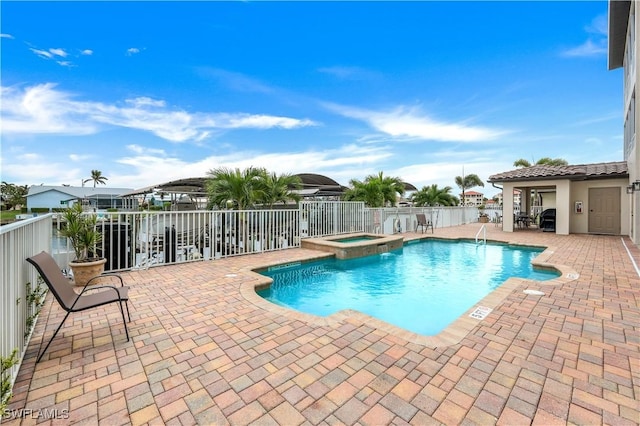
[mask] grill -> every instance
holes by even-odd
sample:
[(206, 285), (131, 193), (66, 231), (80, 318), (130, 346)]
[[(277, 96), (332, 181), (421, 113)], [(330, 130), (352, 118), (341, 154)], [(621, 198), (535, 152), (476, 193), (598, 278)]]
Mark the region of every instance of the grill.
[(540, 213), (540, 229), (546, 232), (555, 232), (556, 214), (556, 208), (547, 209)]

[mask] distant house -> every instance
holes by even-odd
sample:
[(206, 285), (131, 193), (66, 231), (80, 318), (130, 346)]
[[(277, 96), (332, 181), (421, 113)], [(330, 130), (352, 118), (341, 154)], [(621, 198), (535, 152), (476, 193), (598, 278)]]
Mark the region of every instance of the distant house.
[(63, 208), (72, 205), (77, 202), (81, 202), (86, 208), (100, 210), (111, 208), (138, 207), (130, 205), (137, 202), (130, 199), (124, 200), (120, 195), (133, 191), (129, 188), (87, 187), (59, 186), (49, 186), (41, 185), (39, 186), (31, 186), (26, 197), (28, 211), (32, 211), (32, 209), (46, 209)]
[[(521, 191), (516, 189), (513, 192), (513, 201), (514, 205), (519, 207), (520, 205), (521, 199), (520, 201), (521, 195)], [(497, 205), (501, 206), (503, 205), (504, 197), (503, 191), (496, 195), (498, 199)]]
[(474, 191), (465, 191), (463, 200), (463, 194), (459, 194), (462, 201), (461, 202), (462, 205), (467, 206), (476, 207), (484, 204), (484, 194)]
[(498, 208), (500, 207), (499, 203), (495, 200), (494, 199), (490, 199), (486, 201), (485, 206), (487, 208), (491, 209)]

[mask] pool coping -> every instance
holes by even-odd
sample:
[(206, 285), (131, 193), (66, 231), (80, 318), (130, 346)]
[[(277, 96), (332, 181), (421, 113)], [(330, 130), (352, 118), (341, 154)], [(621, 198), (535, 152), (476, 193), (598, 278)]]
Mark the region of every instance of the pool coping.
[[(266, 311), (317, 326), (338, 326), (343, 323), (349, 323), (357, 326), (365, 324), (379, 330), (419, 345), (434, 349), (440, 347), (458, 344), (477, 327), (481, 326), (484, 321), (490, 321), (492, 313), (498, 307), (511, 295), (517, 292), (529, 290), (527, 297), (538, 298), (546, 296), (545, 289), (578, 280), (579, 275), (574, 269), (566, 265), (549, 262), (549, 258), (555, 253), (557, 247), (526, 244), (497, 240), (486, 240), (490, 243), (505, 244), (516, 246), (544, 248), (544, 251), (534, 258), (531, 263), (535, 267), (545, 269), (555, 269), (561, 273), (559, 277), (545, 281), (539, 281), (521, 278), (510, 278), (476, 303), (436, 335), (428, 336), (409, 331), (359, 311), (348, 309), (340, 311), (325, 317), (301, 312), (269, 302), (257, 294), (257, 290), (263, 289), (272, 283), (272, 279), (257, 272), (275, 266), (286, 264), (288, 260), (282, 259), (244, 268), (238, 272), (249, 275), (253, 278), (242, 283), (239, 290), (242, 297), (251, 303)], [(417, 240), (436, 239), (463, 241), (468, 241), (469, 238), (433, 236), (404, 237), (404, 243)], [(303, 263), (336, 257), (331, 253), (309, 250), (312, 254), (306, 259), (296, 261)]]

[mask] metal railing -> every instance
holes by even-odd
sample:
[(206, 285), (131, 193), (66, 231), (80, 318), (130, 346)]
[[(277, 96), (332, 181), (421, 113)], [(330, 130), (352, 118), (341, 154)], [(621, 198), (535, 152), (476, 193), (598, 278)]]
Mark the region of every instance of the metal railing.
[(364, 232), (364, 216), (365, 208), (363, 202), (349, 201), (304, 201), (299, 203), (300, 217), (300, 238), (315, 237), (360, 232)]
[[(99, 256), (106, 258), (105, 270), (112, 271), (147, 268), (153, 266), (187, 262), (284, 249), (299, 246), (299, 210), (275, 210), (132, 212), (99, 213), (98, 229), (102, 235), (101, 241), (95, 248), (94, 252)], [(74, 254), (66, 239), (54, 236), (53, 255), (61, 269), (66, 270)], [(59, 217), (54, 219), (55, 229), (59, 230), (64, 224)]]
[[(27, 302), (28, 295), (34, 291), (37, 285), (37, 271), (27, 263), (25, 259), (42, 251), (51, 251), (51, 245), (52, 215), (48, 215), (32, 218), (0, 227), (0, 251), (2, 255), (1, 266), (0, 305), (0, 355), (5, 358), (9, 357), (13, 351), (17, 349), (17, 357), (21, 360), (28, 344), (29, 331), (27, 323), (28, 319), (34, 315), (33, 305)], [(20, 362), (9, 371), (13, 383), (17, 375)]]
[(478, 210), (474, 207), (403, 207), (399, 208), (378, 208), (374, 209), (370, 208), (365, 209), (365, 232), (380, 234), (394, 234), (408, 232), (414, 232), (417, 228), (417, 214), (425, 214), (426, 218), (433, 224), (434, 230), (440, 228), (455, 226), (475, 222), (478, 216)]
[(479, 237), (481, 233), (483, 234), (483, 238), (482, 239), (485, 245), (486, 245), (486, 224), (483, 224), (480, 229), (476, 234), (475, 237), (475, 241), (476, 245), (477, 245), (479, 241)]

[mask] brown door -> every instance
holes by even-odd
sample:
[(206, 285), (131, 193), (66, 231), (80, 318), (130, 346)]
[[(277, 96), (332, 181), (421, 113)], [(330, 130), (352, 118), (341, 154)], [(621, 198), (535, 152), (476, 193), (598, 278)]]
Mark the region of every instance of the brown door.
[(619, 235), (621, 230), (621, 221), (620, 188), (614, 187), (610, 188), (590, 188), (589, 193), (588, 232), (598, 234), (608, 234)]

